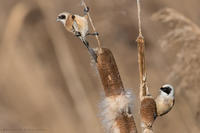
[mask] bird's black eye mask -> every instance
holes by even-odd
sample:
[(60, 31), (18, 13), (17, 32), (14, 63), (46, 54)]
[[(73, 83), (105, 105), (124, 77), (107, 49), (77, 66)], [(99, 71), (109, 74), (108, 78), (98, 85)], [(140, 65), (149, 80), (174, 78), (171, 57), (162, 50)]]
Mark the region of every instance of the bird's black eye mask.
[(168, 94), (169, 95), (172, 89), (169, 87), (161, 87), (160, 89), (164, 92)]
[(57, 17), (60, 19), (66, 19), (66, 16), (65, 15), (61, 15)]

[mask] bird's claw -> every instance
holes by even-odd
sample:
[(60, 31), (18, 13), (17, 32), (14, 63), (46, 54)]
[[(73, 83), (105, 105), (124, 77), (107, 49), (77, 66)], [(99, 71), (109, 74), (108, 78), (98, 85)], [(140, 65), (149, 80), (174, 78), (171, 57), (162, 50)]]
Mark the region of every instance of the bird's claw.
[(97, 32), (92, 33), (97, 36), (99, 36), (99, 33)]
[(79, 32), (75, 32), (75, 36), (77, 37), (81, 36), (81, 33)]

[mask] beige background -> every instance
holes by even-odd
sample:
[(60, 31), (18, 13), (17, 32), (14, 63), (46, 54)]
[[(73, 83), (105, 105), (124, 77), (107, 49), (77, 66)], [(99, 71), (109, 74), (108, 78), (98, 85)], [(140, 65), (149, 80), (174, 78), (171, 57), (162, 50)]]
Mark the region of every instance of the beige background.
[[(0, 131), (4, 128), (11, 129), (17, 129), (13, 132), (50, 133), (103, 133), (99, 118), (98, 105), (103, 95), (103, 89), (96, 70), (95, 65), (91, 63), (90, 58), (85, 48), (76, 37), (65, 31), (62, 24), (56, 22), (56, 17), (60, 12), (67, 11), (79, 14), (83, 14), (83, 7), (80, 6), (80, 0), (0, 0), (0, 45)], [(91, 15), (97, 30), (100, 34), (100, 39), (104, 47), (110, 48), (114, 54), (125, 88), (132, 88), (135, 98), (134, 115), (136, 119), (138, 129), (140, 131), (138, 105), (138, 89), (139, 83), (137, 59), (137, 46), (135, 41), (137, 37), (137, 19), (136, 0), (87, 0), (87, 3), (91, 10)], [(159, 87), (167, 82), (172, 83), (168, 78), (169, 73), (173, 71), (173, 65), (177, 57), (172, 55), (170, 51), (164, 53), (158, 41), (168, 30), (166, 26), (151, 20), (152, 14), (165, 7), (170, 7), (180, 12), (189, 18), (198, 25), (200, 25), (199, 6), (200, 0), (142, 0), (142, 18), (143, 32), (146, 42), (146, 56), (149, 88), (155, 98), (157, 96)], [(170, 113), (156, 120), (154, 127), (156, 133), (197, 133), (200, 128), (200, 103), (199, 92), (195, 93), (195, 97), (189, 97), (184, 95), (184, 91), (179, 91), (176, 95), (176, 102), (175, 106)], [(88, 38), (92, 47), (96, 47), (96, 41), (93, 36)], [(175, 88), (179, 85), (175, 82), (173, 85)], [(186, 88), (192, 91), (193, 87), (191, 82), (191, 88)], [(23, 130), (16, 130), (25, 128)]]

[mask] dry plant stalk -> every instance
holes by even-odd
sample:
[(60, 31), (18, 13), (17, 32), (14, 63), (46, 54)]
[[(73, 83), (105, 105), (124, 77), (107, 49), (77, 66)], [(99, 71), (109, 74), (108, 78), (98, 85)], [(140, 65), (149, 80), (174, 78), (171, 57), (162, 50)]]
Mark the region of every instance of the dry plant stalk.
[[(99, 47), (97, 54), (98, 54), (97, 59), (97, 66), (100, 76), (103, 85), (106, 98), (102, 101), (102, 111), (103, 123), (108, 133), (137, 133), (137, 131), (133, 116), (132, 114), (130, 105), (132, 101), (132, 97), (130, 93), (124, 89), (124, 88), (114, 57), (112, 53), (109, 49), (103, 48), (101, 48), (101, 44), (100, 43), (99, 38), (96, 34), (96, 39), (98, 43), (98, 47)], [(96, 30), (93, 23), (91, 18), (89, 12), (87, 14), (94, 32), (96, 32)], [(83, 4), (84, 7), (87, 8), (87, 6), (84, 1), (85, 0), (81, 0)]]
[(97, 66), (100, 76), (104, 89), (106, 98), (103, 100), (102, 105), (102, 111), (103, 123), (105, 127), (109, 133), (137, 133), (137, 131), (133, 116), (132, 114), (130, 105), (132, 101), (131, 98), (131, 94), (126, 90), (124, 88), (115, 60), (112, 53), (109, 49), (103, 48), (102, 47), (102, 51), (98, 53), (97, 64)]
[(144, 133), (146, 133), (153, 132), (152, 127), (154, 121), (156, 117), (157, 112), (156, 109), (156, 104), (154, 98), (149, 94), (147, 84), (146, 77), (145, 60), (145, 45), (143, 36), (139, 35), (137, 39), (138, 49), (138, 62), (139, 66), (140, 82), (140, 107), (141, 123), (143, 130)]
[(141, 13), (140, 4), (140, 0), (137, 0), (138, 14), (138, 21), (139, 33), (138, 37), (136, 41), (137, 41), (138, 49), (138, 63), (139, 67), (140, 83), (140, 109), (141, 121), (141, 125), (143, 129), (143, 133), (152, 133), (153, 131), (152, 126), (157, 114), (156, 105), (154, 98), (150, 95), (148, 90), (147, 83), (147, 77), (145, 63), (145, 43), (144, 38), (142, 34), (141, 28), (141, 24), (140, 11)]
[(137, 41), (138, 47), (138, 60), (139, 68), (140, 84), (140, 100), (142, 100), (142, 97), (147, 95), (149, 94), (147, 85), (146, 80), (146, 76), (145, 61), (145, 46), (144, 37), (141, 35), (139, 35), (136, 41)]

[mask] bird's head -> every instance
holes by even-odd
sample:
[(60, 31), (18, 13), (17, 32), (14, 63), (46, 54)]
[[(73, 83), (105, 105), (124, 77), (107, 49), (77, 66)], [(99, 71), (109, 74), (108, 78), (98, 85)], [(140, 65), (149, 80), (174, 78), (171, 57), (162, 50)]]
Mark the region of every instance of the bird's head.
[(167, 84), (165, 85), (164, 85), (160, 88), (161, 94), (161, 95), (165, 96), (174, 97), (174, 89), (171, 85)]
[(68, 17), (70, 14), (71, 13), (65, 12), (61, 13), (57, 16), (57, 17), (56, 21), (59, 22), (63, 23), (65, 25), (66, 22)]

